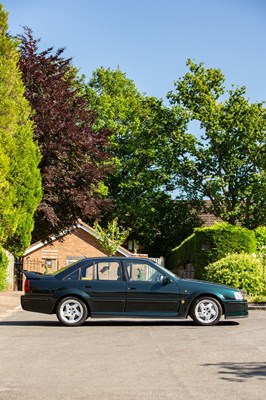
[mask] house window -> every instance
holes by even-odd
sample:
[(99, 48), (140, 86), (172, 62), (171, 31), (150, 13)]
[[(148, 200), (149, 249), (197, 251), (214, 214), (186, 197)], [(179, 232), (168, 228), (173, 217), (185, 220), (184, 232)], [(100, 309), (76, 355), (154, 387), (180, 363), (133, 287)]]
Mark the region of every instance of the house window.
[(67, 256), (66, 265), (67, 266), (73, 263), (81, 260), (84, 259), (84, 256)]
[(51, 268), (53, 264), (53, 260), (49, 258), (45, 260), (45, 265), (47, 268)]
[(135, 240), (128, 240), (128, 250), (129, 250), (135, 253), (138, 253), (139, 249), (139, 243)]
[(58, 267), (58, 251), (56, 250), (49, 249), (45, 249), (41, 251), (42, 264), (45, 270), (45, 273), (49, 273), (56, 270)]

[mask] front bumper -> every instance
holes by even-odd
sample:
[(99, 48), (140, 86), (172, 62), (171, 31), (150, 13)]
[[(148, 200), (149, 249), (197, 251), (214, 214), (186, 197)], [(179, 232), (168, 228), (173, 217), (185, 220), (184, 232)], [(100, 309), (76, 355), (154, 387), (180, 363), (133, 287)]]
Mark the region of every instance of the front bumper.
[(230, 319), (243, 318), (248, 317), (248, 304), (246, 300), (242, 301), (232, 301), (224, 302), (224, 306), (225, 310), (224, 316), (226, 319)]

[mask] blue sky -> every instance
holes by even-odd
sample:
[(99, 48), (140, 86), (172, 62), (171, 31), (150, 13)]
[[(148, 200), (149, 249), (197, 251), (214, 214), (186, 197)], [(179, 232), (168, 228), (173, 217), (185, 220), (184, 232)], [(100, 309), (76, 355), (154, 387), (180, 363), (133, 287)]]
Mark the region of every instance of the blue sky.
[(186, 59), (191, 58), (198, 62), (204, 62), (206, 67), (220, 68), (225, 75), (228, 88), (233, 84), (247, 87), (247, 95), (252, 102), (266, 100), (266, 0), (261, 0), (0, 0), (9, 14), (9, 30), (11, 34), (23, 33), (22, 26), (27, 26), (33, 29), (34, 38), (41, 38), (40, 48), (44, 49), (51, 46), (55, 48), (66, 47), (66, 57), (73, 57), (73, 64), (81, 70), (89, 79), (93, 70), (101, 66), (115, 68), (119, 65), (121, 70), (126, 73), (128, 78), (133, 79), (140, 92), (164, 98), (167, 92), (173, 88), (173, 82), (186, 73)]

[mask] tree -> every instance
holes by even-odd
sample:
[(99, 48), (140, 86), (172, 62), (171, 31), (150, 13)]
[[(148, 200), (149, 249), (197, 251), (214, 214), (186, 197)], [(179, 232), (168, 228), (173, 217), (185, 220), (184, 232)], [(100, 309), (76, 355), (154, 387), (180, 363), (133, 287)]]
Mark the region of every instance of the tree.
[[(121, 225), (131, 228), (130, 238), (137, 240), (145, 246), (145, 250), (150, 250), (154, 252), (156, 243), (156, 253), (160, 255), (165, 254), (166, 249), (173, 247), (177, 242), (178, 232), (180, 232), (180, 215), (176, 214), (179, 203), (174, 204), (171, 195), (173, 189), (170, 172), (172, 144), (171, 138), (168, 132), (174, 131), (179, 127), (180, 123), (168, 108), (164, 106), (162, 100), (139, 93), (133, 81), (127, 78), (125, 74), (119, 69), (113, 71), (109, 69), (101, 68), (94, 72), (87, 89), (90, 93), (92, 105), (98, 116), (98, 126), (107, 128), (113, 131), (110, 150), (113, 155), (117, 167), (115, 172), (105, 181), (109, 189), (109, 195), (115, 205), (106, 216), (107, 221), (118, 215)], [(169, 224), (174, 229), (169, 233)], [(193, 223), (190, 228), (192, 234)]]
[(41, 178), (38, 166), (40, 159), (40, 153), (37, 145), (33, 139), (33, 124), (31, 120), (31, 110), (28, 102), (24, 96), (25, 89), (22, 80), (21, 73), (18, 67), (19, 54), (17, 41), (7, 35), (7, 14), (0, 4), (0, 103), (1, 107), (0, 120), (0, 243), (16, 255), (20, 255), (30, 243), (34, 223), (33, 216), (41, 197)]
[(163, 193), (157, 198), (156, 212), (151, 220), (150, 218), (150, 224), (148, 227), (144, 226), (139, 227), (141, 234), (139, 238), (141, 244), (142, 242), (142, 237), (147, 236), (150, 240), (150, 242), (146, 244), (145, 251), (154, 257), (167, 256), (172, 250), (174, 248), (193, 233), (194, 228), (202, 226), (202, 222), (198, 216), (201, 206), (199, 202), (192, 202), (180, 199), (174, 200), (171, 198), (163, 198)]
[[(183, 189), (188, 198), (202, 199), (207, 198), (211, 200), (210, 211), (223, 220), (233, 224), (240, 223), (249, 228), (253, 228), (261, 224), (266, 225), (266, 199), (265, 195), (266, 185), (265, 155), (266, 147), (266, 138), (265, 134), (266, 122), (266, 115), (263, 103), (250, 104), (245, 97), (246, 91), (245, 87), (226, 89), (224, 85), (225, 77), (219, 69), (205, 69), (202, 63), (197, 64), (188, 59), (189, 72), (182, 78), (175, 82), (175, 90), (167, 94), (178, 120), (185, 121), (181, 131), (175, 133), (175, 141), (178, 148), (181, 141), (185, 146), (185, 152), (176, 156), (177, 163), (175, 170), (177, 184)], [(190, 127), (191, 120), (200, 124), (199, 135), (194, 135), (187, 132)]]
[(40, 165), (43, 185), (43, 197), (35, 215), (34, 240), (45, 239), (75, 224), (78, 218), (92, 220), (99, 216), (102, 207), (107, 207), (107, 201), (103, 199), (101, 194), (102, 180), (110, 170), (109, 159), (107, 148), (109, 132), (105, 129), (95, 129), (95, 115), (88, 107), (90, 100), (87, 95), (79, 90), (79, 82), (73, 71), (71, 60), (63, 57), (64, 49), (59, 49), (54, 55), (52, 47), (39, 53), (38, 46), (38, 40), (34, 40), (31, 29), (25, 28), (25, 32), (21, 37), (21, 48), (20, 67), (23, 74), (23, 80), (26, 87), (26, 96), (35, 112), (33, 117), (35, 124), (35, 137), (38, 141), (41, 150), (42, 158)]
[(118, 224), (118, 218), (116, 218), (111, 221), (109, 221), (106, 229), (102, 228), (98, 221), (94, 223), (94, 228), (98, 235), (97, 239), (103, 248), (107, 253), (108, 256), (112, 256), (116, 254), (118, 247), (122, 245), (126, 240), (130, 232), (130, 229), (125, 230), (121, 229)]

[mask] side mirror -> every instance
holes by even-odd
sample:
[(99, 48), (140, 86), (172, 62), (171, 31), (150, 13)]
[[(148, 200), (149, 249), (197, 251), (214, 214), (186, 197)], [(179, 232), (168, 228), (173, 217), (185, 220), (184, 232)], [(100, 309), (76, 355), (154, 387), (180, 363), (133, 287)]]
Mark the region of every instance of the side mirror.
[(171, 284), (171, 280), (168, 276), (164, 276), (162, 280), (162, 284), (165, 285), (169, 284), (170, 282)]

